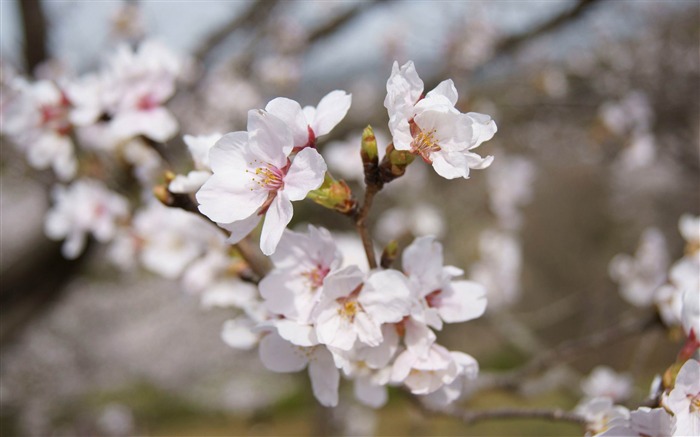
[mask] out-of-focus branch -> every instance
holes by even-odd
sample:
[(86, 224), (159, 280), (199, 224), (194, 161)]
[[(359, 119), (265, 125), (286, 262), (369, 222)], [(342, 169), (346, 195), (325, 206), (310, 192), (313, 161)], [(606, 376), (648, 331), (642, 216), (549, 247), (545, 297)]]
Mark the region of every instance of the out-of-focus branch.
[(326, 37), (331, 35), (359, 15), (377, 4), (385, 2), (389, 0), (373, 0), (371, 1), (363, 2), (353, 8), (349, 9), (343, 13), (336, 16), (309, 32), (307, 39), (307, 43), (311, 44)]
[(491, 387), (498, 387), (507, 388), (518, 387), (525, 377), (557, 364), (565, 362), (579, 354), (620, 340), (632, 335), (643, 332), (661, 325), (657, 314), (650, 314), (645, 317), (621, 320), (618, 324), (585, 337), (566, 341), (544, 353), (539, 354), (529, 362), (523, 366), (510, 372), (496, 376), (493, 379)]
[(20, 13), (22, 21), (24, 38), (24, 57), (27, 74), (31, 75), (36, 67), (47, 58), (48, 51), (46, 42), (47, 36), (47, 24), (41, 2), (40, 0), (24, 0), (18, 2), (20, 7)]
[(228, 36), (240, 28), (247, 27), (254, 27), (260, 24), (261, 21), (270, 14), (270, 13), (279, 2), (279, 0), (256, 0), (250, 4), (247, 10), (242, 13), (237, 15), (227, 23), (220, 28), (209, 35), (194, 53), (194, 57), (200, 61), (204, 61), (208, 54), (212, 51), (228, 38)]
[(409, 394), (409, 398), (425, 415), (437, 415), (451, 417), (459, 420), (468, 425), (472, 425), (482, 421), (510, 419), (530, 419), (563, 422), (568, 422), (585, 426), (586, 422), (585, 418), (578, 414), (560, 409), (530, 408), (523, 408), (507, 407), (483, 410), (468, 410), (456, 405), (452, 405), (442, 408), (433, 408), (426, 405), (419, 397)]
[(496, 45), (496, 56), (503, 55), (512, 52), (524, 43), (534, 39), (540, 36), (555, 30), (581, 17), (583, 13), (596, 3), (600, 2), (600, 0), (579, 0), (574, 7), (556, 16), (525, 32), (505, 38)]

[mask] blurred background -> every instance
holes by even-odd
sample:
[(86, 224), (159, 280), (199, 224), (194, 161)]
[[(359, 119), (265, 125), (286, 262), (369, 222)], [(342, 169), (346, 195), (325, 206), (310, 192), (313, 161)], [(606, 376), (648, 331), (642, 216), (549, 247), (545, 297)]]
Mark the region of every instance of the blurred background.
[[(359, 134), (368, 123), (376, 129), (381, 148), (388, 143), (385, 86), (393, 61), (413, 60), (428, 91), (443, 79), (453, 78), (460, 94), (459, 109), (490, 114), (499, 126), (495, 138), (480, 147), (479, 154), (496, 156), (492, 168), (472, 173), (469, 180), (445, 181), (422, 162), (414, 162), (405, 177), (379, 195), (370, 219), (379, 247), (396, 237), (405, 247), (415, 235), (436, 234), (445, 243), (446, 260), (489, 287), (489, 310), (481, 320), (449, 327), (439, 335), (443, 345), (476, 356), (485, 376), (515, 368), (554, 345), (604, 329), (622, 318), (649, 312), (626, 303), (609, 274), (609, 263), (617, 253), (634, 254), (644, 229), (657, 227), (671, 261), (682, 257), (684, 242), (677, 229), (681, 213), (700, 213), (700, 4), (696, 1), (277, 1), (1, 1), (0, 6), (0, 59), (4, 83), (17, 73), (46, 78), (78, 75), (95, 69), (118, 42), (156, 38), (188, 58), (191, 72), (168, 106), (181, 122), (181, 135), (244, 130), (246, 112), (282, 95), (312, 106), (333, 88), (352, 92), (353, 104), (346, 119), (318, 145), (333, 172), (360, 192)], [(274, 374), (263, 369), (255, 351), (232, 350), (220, 338), (221, 324), (230, 316), (225, 309), (202, 309), (197, 298), (182, 292), (178, 283), (144, 272), (122, 274), (105, 262), (104, 250), (94, 244), (84, 257), (68, 263), (60, 255), (60, 244), (43, 236), (43, 217), (48, 208), (50, 177), (29, 167), (4, 137), (1, 162), (1, 343), (0, 398), (2, 435), (418, 435), (578, 435), (578, 427), (537, 421), (490, 422), (468, 427), (450, 419), (424, 418), (400, 392), (392, 392), (389, 405), (375, 412), (354, 402), (349, 387), (341, 387), (341, 405), (332, 411), (317, 407), (304, 374)], [(468, 408), (514, 405), (574, 407), (583, 395), (580, 382), (599, 363), (632, 376), (635, 385), (628, 403), (637, 406), (645, 397), (653, 376), (664, 371), (680, 346), (680, 336), (654, 328), (576, 355), (515, 389), (489, 388), (463, 400)], [(292, 225), (311, 222), (342, 232), (353, 231), (350, 222), (307, 202), (299, 206)], [(188, 167), (181, 137), (168, 144)], [(358, 246), (348, 233), (348, 257)]]

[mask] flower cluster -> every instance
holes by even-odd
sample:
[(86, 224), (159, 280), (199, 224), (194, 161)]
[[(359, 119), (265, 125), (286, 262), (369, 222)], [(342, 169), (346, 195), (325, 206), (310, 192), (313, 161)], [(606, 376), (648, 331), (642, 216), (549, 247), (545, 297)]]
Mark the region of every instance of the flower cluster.
[(679, 229), (686, 242), (686, 248), (684, 256), (669, 267), (669, 260), (664, 236), (655, 228), (648, 229), (644, 232), (638, 249), (634, 257), (624, 254), (618, 255), (610, 262), (610, 275), (619, 284), (622, 297), (633, 305), (641, 307), (656, 306), (663, 321), (670, 326), (681, 325), (688, 336), (694, 331), (696, 337), (700, 332), (700, 248), (700, 218), (684, 214), (679, 220)]
[(662, 393), (661, 400), (661, 407), (656, 408), (642, 407), (632, 411), (623, 406), (615, 405), (613, 399), (606, 396), (591, 398), (577, 407), (576, 412), (582, 415), (587, 423), (587, 436), (609, 437), (626, 436), (636, 437), (651, 436), (692, 436), (700, 434), (700, 362), (694, 359), (689, 359), (683, 365), (678, 372), (673, 386)]
[[(421, 237), (403, 251), (403, 271), (381, 269), (364, 272), (355, 266), (342, 267), (342, 256), (327, 229), (309, 226), (307, 234), (285, 230), (276, 252), (271, 257), (275, 267), (259, 284), (265, 314), (252, 332), (260, 332), (260, 356), (266, 368), (278, 372), (295, 372), (308, 367), (314, 393), (322, 404), (332, 406), (337, 404), (340, 373), (354, 381), (356, 398), (369, 406), (378, 407), (387, 401), (386, 384), (404, 385), (415, 395), (430, 395), (435, 402), (448, 403), (458, 397), (465, 379), (475, 378), (478, 370), (477, 360), (461, 352), (451, 352), (437, 343), (434, 330), (441, 330), (444, 323), (459, 323), (479, 317), (486, 308), (485, 290), (480, 285), (470, 281), (453, 279), (463, 273), (455, 267), (443, 266), (441, 245), (431, 237)], [(241, 331), (241, 324), (237, 322), (225, 327), (224, 337), (232, 337), (231, 330)]]

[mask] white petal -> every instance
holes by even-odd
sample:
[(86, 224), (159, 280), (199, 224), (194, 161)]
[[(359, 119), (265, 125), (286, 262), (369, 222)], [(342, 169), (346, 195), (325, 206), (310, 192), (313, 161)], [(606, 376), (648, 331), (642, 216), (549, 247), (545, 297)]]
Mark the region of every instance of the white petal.
[(452, 106), (456, 105), (458, 98), (458, 94), (452, 79), (448, 79), (443, 81), (439, 84), (431, 91), (427, 93), (426, 98), (427, 99), (433, 96), (438, 95), (443, 96), (449, 100)]
[(321, 156), (315, 149), (309, 148), (305, 148), (298, 153), (293, 160), (288, 172), (284, 179), (284, 186), (283, 190), (291, 201), (296, 201), (304, 199), (309, 191), (319, 188), (323, 182), (327, 167), (325, 162)]
[(261, 110), (251, 110), (248, 114), (248, 131), (252, 148), (264, 158), (264, 162), (274, 165), (278, 168), (282, 168), (286, 165), (287, 157), (292, 151), (294, 144), (292, 133), (286, 123), (279, 118), (271, 114)]
[(358, 300), (362, 305), (365, 310), (372, 318), (378, 324), (399, 322), (404, 316), (409, 314), (412, 303), (411, 298), (411, 292), (409, 288), (408, 282), (404, 275), (397, 271), (393, 270), (374, 272), (367, 280), (364, 288), (360, 293)]
[(436, 334), (425, 324), (419, 322), (410, 317), (405, 323), (405, 328), (406, 328), (404, 340), (406, 346), (411, 352), (417, 356), (422, 356), (427, 354), (436, 339)]
[(328, 407), (335, 407), (338, 402), (338, 391), (340, 376), (338, 369), (336, 368), (332, 357), (330, 353), (326, 348), (320, 347), (316, 347), (313, 355), (309, 364), (309, 374), (314, 395), (321, 404)]
[(435, 152), (430, 155), (432, 162), (432, 166), (439, 175), (447, 179), (453, 179), (461, 177), (464, 178), (468, 178), (469, 172), (469, 167), (462, 155), (456, 154), (449, 155), (443, 152)]
[(221, 223), (229, 223), (245, 219), (256, 213), (263, 204), (267, 198), (267, 190), (252, 190), (245, 185), (248, 181), (246, 172), (212, 175), (196, 194), (196, 198), (199, 204), (199, 210), (214, 222)]
[(279, 335), (284, 339), (298, 346), (309, 347), (317, 345), (318, 343), (313, 326), (310, 325), (300, 324), (290, 320), (285, 320), (284, 319), (276, 321), (275, 326), (277, 327)]
[(274, 252), (280, 240), (284, 230), (291, 220), (293, 215), (293, 208), (291, 203), (284, 192), (279, 192), (273, 201), (265, 215), (265, 219), (261, 234), (260, 247), (263, 253), (268, 256)]
[(199, 190), (206, 181), (211, 175), (211, 173), (207, 171), (191, 171), (186, 175), (178, 175), (172, 180), (168, 186), (168, 190), (173, 193), (194, 193)]
[(247, 163), (250, 159), (246, 152), (249, 148), (249, 135), (244, 130), (227, 134), (220, 138), (208, 152), (208, 157), (211, 169), (215, 173), (244, 172), (247, 167)]
[(474, 122), (472, 127), (474, 134), (473, 140), (471, 148), (477, 147), (484, 142), (489, 140), (494, 136), (497, 131), (497, 127), (495, 123), (491, 118), (491, 117), (485, 114), (471, 112), (466, 114), (471, 117)]
[(346, 116), (351, 104), (351, 95), (344, 91), (336, 90), (331, 92), (322, 98), (317, 107), (314, 119), (310, 124), (317, 138), (318, 137), (327, 134)]
[(423, 296), (440, 288), (442, 280), (443, 264), (443, 256), (442, 245), (432, 236), (423, 236), (415, 239), (404, 251), (402, 258), (402, 264), (404, 272), (421, 287), (420, 291)]
[(388, 397), (386, 387), (372, 384), (368, 378), (359, 378), (355, 380), (354, 389), (354, 393), (357, 400), (370, 407), (375, 408), (379, 408), (386, 404)]
[(347, 296), (360, 285), (361, 285), (364, 279), (364, 274), (360, 269), (353, 265), (331, 273), (324, 279), (324, 297), (333, 301), (338, 298)]
[(271, 332), (264, 336), (260, 342), (259, 349), (260, 358), (264, 366), (270, 371), (282, 373), (296, 372), (304, 369), (308, 362), (304, 349), (294, 345), (283, 339), (276, 332)]
[(293, 138), (294, 147), (302, 147), (306, 145), (309, 139), (308, 126), (309, 122), (298, 102), (287, 98), (278, 97), (272, 100), (266, 105), (265, 110), (283, 120), (287, 125), (291, 131)]
[(257, 345), (259, 338), (259, 334), (252, 332), (252, 321), (246, 317), (239, 317), (239, 318), (226, 321), (222, 327), (221, 336), (224, 342), (228, 345), (236, 349), (249, 350)]
[(374, 347), (379, 346), (383, 339), (382, 331), (379, 324), (372, 320), (365, 312), (359, 311), (354, 318), (354, 328), (357, 333), (359, 341), (369, 346)]
[(454, 281), (449, 288), (444, 290), (440, 295), (440, 304), (438, 311), (443, 320), (448, 323), (460, 323), (480, 317), (484, 312), (487, 304), (485, 287), (475, 282), (463, 280), (464, 281)]
[(256, 213), (253, 213), (252, 215), (244, 219), (226, 224), (220, 224), (220, 226), (231, 233), (226, 241), (231, 244), (236, 244), (252, 232), (258, 224), (262, 217)]

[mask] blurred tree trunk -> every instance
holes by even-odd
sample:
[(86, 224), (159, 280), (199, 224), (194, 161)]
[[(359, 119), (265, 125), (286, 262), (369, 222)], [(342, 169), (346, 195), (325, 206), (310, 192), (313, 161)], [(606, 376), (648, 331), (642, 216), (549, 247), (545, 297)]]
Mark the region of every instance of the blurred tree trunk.
[(24, 43), (24, 55), (26, 70), (28, 74), (32, 75), (36, 66), (47, 58), (47, 25), (42, 4), (40, 0), (19, 0), (20, 10), (23, 27)]

